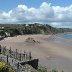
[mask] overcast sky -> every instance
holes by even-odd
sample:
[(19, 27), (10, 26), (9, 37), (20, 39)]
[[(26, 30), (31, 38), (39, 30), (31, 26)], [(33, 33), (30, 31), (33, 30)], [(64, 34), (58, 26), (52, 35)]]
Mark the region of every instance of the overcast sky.
[(33, 23), (35, 22), (40, 23), (49, 24), (55, 27), (68, 27), (72, 28), (72, 0), (0, 0), (0, 23), (23, 23), (21, 24), (26, 23)]

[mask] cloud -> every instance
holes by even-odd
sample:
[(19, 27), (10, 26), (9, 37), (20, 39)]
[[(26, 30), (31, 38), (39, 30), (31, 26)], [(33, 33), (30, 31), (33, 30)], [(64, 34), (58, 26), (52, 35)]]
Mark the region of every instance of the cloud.
[(49, 24), (55, 27), (72, 27), (72, 23), (71, 25), (72, 21), (72, 5), (64, 7), (58, 6), (52, 6), (52, 5), (50, 2), (49, 4), (45, 2), (44, 2), (38, 7), (40, 8), (34, 8), (32, 7), (30, 8), (25, 5), (19, 5), (15, 8), (7, 12), (3, 11), (0, 11), (0, 23), (35, 23), (33, 22), (45, 23)]

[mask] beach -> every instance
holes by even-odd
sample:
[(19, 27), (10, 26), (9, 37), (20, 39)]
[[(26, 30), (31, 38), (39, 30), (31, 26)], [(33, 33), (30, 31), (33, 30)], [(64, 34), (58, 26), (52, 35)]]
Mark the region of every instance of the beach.
[[(55, 36), (56, 35), (44, 35), (38, 34), (40, 35), (21, 35), (13, 37), (8, 37), (3, 40), (0, 41), (0, 43), (2, 46), (6, 46), (6, 48), (10, 49), (10, 46), (12, 50), (14, 50), (18, 49), (20, 53), (21, 52), (24, 52), (24, 50), (27, 52), (31, 51), (29, 52), (31, 52), (33, 57), (36, 58), (40, 59), (39, 60), (39, 65), (41, 65), (45, 66), (49, 69), (54, 69), (55, 68), (59, 70), (60, 72), (60, 70), (64, 70), (66, 72), (72, 72), (72, 67), (71, 69), (72, 65), (72, 41), (70, 40)], [(34, 39), (36, 41), (40, 43), (35, 43), (31, 42), (33, 43), (26, 42), (26, 39), (29, 38), (29, 37)]]

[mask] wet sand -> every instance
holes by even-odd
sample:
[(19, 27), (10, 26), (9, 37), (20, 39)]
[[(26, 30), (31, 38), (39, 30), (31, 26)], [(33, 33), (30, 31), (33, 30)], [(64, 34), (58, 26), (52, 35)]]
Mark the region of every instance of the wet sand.
[[(57, 68), (59, 70), (64, 70), (66, 72), (72, 72), (72, 41), (67, 39), (62, 38), (52, 35), (23, 35), (21, 36), (22, 35), (15, 37), (10, 37), (3, 39), (5, 40), (0, 41), (0, 44), (7, 47), (9, 50), (10, 46), (13, 50), (18, 49), (19, 49), (20, 52), (23, 52), (24, 50), (29, 51), (31, 51), (34, 58), (39, 58), (39, 64), (44, 65), (42, 66), (47, 66), (48, 69), (52, 69)], [(29, 37), (31, 37), (35, 39), (35, 40), (41, 42), (39, 44), (35, 43), (26, 43), (25, 40)]]

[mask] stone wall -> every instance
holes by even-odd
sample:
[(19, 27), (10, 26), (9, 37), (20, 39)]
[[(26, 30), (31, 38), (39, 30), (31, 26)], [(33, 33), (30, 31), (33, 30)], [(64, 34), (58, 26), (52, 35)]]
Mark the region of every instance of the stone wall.
[(37, 69), (38, 67), (38, 63), (39, 59), (35, 59), (30, 61), (24, 62), (19, 63), (22, 65), (28, 64), (32, 66), (33, 68)]

